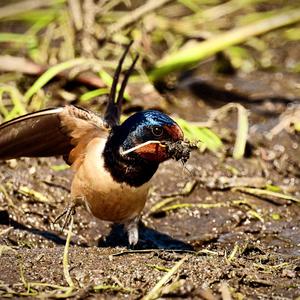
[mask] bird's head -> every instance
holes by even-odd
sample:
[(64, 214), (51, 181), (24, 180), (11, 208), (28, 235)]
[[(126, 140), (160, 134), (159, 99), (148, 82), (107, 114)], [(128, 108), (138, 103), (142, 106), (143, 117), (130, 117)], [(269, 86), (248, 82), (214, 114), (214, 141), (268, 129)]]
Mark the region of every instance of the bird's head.
[(137, 113), (133, 115), (120, 125), (113, 127), (107, 141), (103, 154), (106, 169), (110, 172), (115, 181), (123, 183), (124, 182), (132, 186), (139, 186), (150, 180), (156, 171), (160, 163), (170, 158), (175, 158), (169, 146), (174, 144), (179, 143), (183, 140), (183, 132), (176, 122), (166, 115), (158, 111), (152, 110), (145, 110)]
[(175, 121), (165, 114), (154, 110), (145, 110), (137, 113), (128, 118), (120, 127), (123, 138), (121, 139), (120, 152), (122, 156), (130, 155), (130, 156), (134, 155), (146, 160), (159, 163), (170, 158), (165, 142), (175, 142), (183, 140), (183, 133), (181, 129)]

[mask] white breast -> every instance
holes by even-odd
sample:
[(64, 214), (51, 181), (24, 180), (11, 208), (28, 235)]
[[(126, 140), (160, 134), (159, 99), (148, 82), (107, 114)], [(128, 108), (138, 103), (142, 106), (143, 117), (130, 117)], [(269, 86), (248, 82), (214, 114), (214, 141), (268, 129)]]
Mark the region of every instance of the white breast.
[(147, 196), (149, 185), (145, 184), (137, 188), (128, 185), (124, 183), (121, 184), (114, 181), (109, 172), (104, 167), (104, 162), (102, 154), (105, 144), (105, 139), (101, 138), (95, 138), (88, 144), (86, 153), (83, 162), (75, 174), (71, 189), (71, 194), (74, 199), (84, 199), (93, 215), (100, 219), (119, 223), (123, 223), (132, 219), (139, 215), (144, 207)]

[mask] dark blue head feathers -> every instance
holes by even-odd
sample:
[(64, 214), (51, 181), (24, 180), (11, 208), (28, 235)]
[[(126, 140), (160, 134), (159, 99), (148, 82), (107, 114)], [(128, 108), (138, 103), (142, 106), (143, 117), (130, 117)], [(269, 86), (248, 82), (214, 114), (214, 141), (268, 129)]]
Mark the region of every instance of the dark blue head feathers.
[(176, 123), (170, 117), (163, 113), (159, 111), (153, 110), (147, 110), (139, 112), (138, 112), (128, 118), (122, 125), (123, 126), (129, 129), (131, 130), (129, 131), (135, 130), (135, 128), (142, 125), (151, 126), (175, 125)]
[(128, 118), (125, 122), (120, 125), (120, 130), (122, 137), (120, 140), (124, 149), (127, 149), (141, 143), (151, 140), (160, 140), (164, 139), (168, 140), (169, 138), (167, 135), (167, 133), (159, 138), (155, 136), (153, 136), (152, 131), (153, 128), (156, 127), (162, 128), (166, 126), (176, 126), (177, 124), (170, 117), (163, 113), (155, 110), (147, 110), (136, 113)]
[[(147, 110), (136, 113), (128, 118), (125, 122), (118, 126), (113, 127), (106, 143), (103, 155), (105, 162), (105, 166), (110, 172), (115, 180), (119, 182), (125, 182), (133, 186), (139, 186), (149, 180), (158, 168), (159, 163), (169, 158), (166, 148), (163, 144), (165, 142), (175, 142), (184, 138), (182, 131), (175, 121), (163, 113), (153, 110)], [(132, 150), (126, 154), (121, 154), (127, 150)]]

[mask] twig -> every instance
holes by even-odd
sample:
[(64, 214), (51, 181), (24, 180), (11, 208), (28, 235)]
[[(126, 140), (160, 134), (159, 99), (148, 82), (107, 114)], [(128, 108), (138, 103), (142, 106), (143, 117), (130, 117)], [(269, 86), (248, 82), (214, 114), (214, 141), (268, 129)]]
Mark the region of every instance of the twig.
[(198, 183), (198, 181), (194, 179), (185, 183), (185, 184), (181, 191), (175, 192), (168, 194), (164, 194), (160, 196), (163, 198), (167, 198), (181, 196), (188, 196), (193, 192), (195, 188)]
[(40, 0), (28, 0), (26, 1), (22, 1), (2, 7), (1, 6), (0, 15), (0, 19), (3, 18), (9, 17), (17, 14), (22, 13), (36, 9), (42, 7), (46, 7), (51, 6), (60, 2), (57, 0), (52, 0), (48, 1)]
[(97, 47), (97, 43), (94, 37), (93, 36), (95, 32), (95, 27), (94, 27), (96, 15), (96, 6), (93, 0), (84, 0), (83, 3), (83, 25), (84, 23), (83, 30), (82, 40), (81, 43), (83, 52), (85, 56), (91, 57), (93, 52)]
[(147, 300), (156, 299), (160, 292), (164, 284), (168, 282), (172, 275), (177, 272), (177, 271), (184, 262), (186, 259), (187, 261), (188, 256), (185, 256), (179, 261), (162, 277), (148, 294), (141, 299), (143, 300)]
[(222, 300), (232, 300), (231, 294), (227, 283), (226, 282), (222, 282), (219, 289), (221, 293), (222, 297)]
[(0, 245), (0, 258), (4, 252), (12, 251), (13, 252), (16, 254), (18, 253), (17, 250), (16, 250), (9, 246), (4, 245)]
[(9, 227), (0, 231), (0, 237), (6, 235), (15, 228), (12, 227)]
[(121, 0), (103, 0), (99, 1), (96, 12), (98, 14), (104, 15), (108, 12), (112, 11), (114, 7), (116, 7), (118, 5), (123, 1)]
[(268, 132), (266, 136), (267, 136), (268, 139), (273, 139), (273, 137), (277, 135), (283, 130), (288, 130), (289, 128), (292, 124), (296, 124), (300, 122), (300, 106), (297, 105), (296, 107), (292, 107), (291, 109), (287, 109), (280, 117), (280, 119), (279, 123)]
[(20, 57), (16, 57), (8, 55), (2, 55), (4, 56), (0, 56), (0, 69), (1, 71), (12, 72), (18, 72), (27, 74), (36, 75), (40, 74), (46, 70), (47, 68), (30, 61), (25, 59), (25, 58)]
[(0, 184), (0, 193), (4, 193), (3, 194), (8, 203), (8, 206), (14, 209), (19, 212), (23, 213), (23, 210), (21, 208), (14, 204), (13, 200), (12, 199), (9, 195), (5, 187), (5, 186)]
[(166, 205), (176, 201), (181, 200), (179, 197), (175, 196), (173, 197), (168, 197), (161, 201), (160, 201), (152, 206), (149, 213), (152, 214), (154, 214), (158, 212), (161, 212), (161, 209), (166, 206)]
[(68, 0), (68, 3), (72, 17), (76, 30), (81, 30), (83, 26), (83, 20), (81, 8), (80, 4), (80, 0)]
[(116, 256), (120, 256), (133, 254), (137, 254), (154, 253), (152, 252), (157, 253), (169, 252), (174, 253), (186, 253), (195, 254), (196, 252), (191, 250), (171, 249), (172, 250), (164, 249), (143, 249), (141, 250), (127, 250), (115, 253), (111, 255), (112, 257)]
[(23, 195), (30, 197), (32, 199), (34, 199), (34, 202), (47, 204), (51, 206), (56, 207), (56, 205), (57, 204), (53, 203), (53, 200), (48, 198), (41, 193), (37, 191), (26, 186), (20, 186), (18, 192)]
[[(40, 75), (52, 67), (50, 66), (46, 66), (40, 65), (25, 59), (21, 57), (9, 56), (10, 55), (0, 56), (0, 71), (11, 72), (16, 72), (25, 74), (36, 75)], [(106, 86), (102, 80), (98, 76), (91, 73), (82, 73), (78, 75), (74, 78), (70, 78), (70, 71), (63, 71), (55, 75), (55, 77), (62, 78), (66, 78), (70, 80), (74, 80), (83, 84), (99, 88), (102, 88)]]
[(207, 288), (208, 289), (200, 289), (199, 291), (199, 295), (201, 298), (202, 299), (203, 297), (203, 300), (217, 300), (217, 299), (213, 294), (211, 290)]
[(239, 245), (237, 244), (236, 243), (232, 251), (229, 256), (228, 255), (227, 261), (230, 262), (235, 259), (235, 258), (237, 254), (239, 249)]
[(243, 199), (239, 200), (233, 200), (229, 202), (208, 203), (180, 203), (168, 206), (164, 206), (162, 207), (157, 211), (150, 212), (152, 213), (173, 211), (176, 210), (183, 208), (188, 209), (196, 208), (205, 209), (209, 209), (225, 207), (237, 206), (242, 205), (246, 205), (250, 207), (252, 207), (252, 206), (247, 199)]
[(243, 158), (246, 146), (248, 134), (248, 126), (249, 128), (248, 121), (248, 113), (246, 109), (241, 105), (240, 104), (236, 104), (238, 115), (238, 120), (236, 138), (234, 146), (233, 154), (233, 158), (235, 159), (239, 159)]
[(275, 192), (267, 190), (254, 188), (240, 187), (239, 187), (232, 188), (232, 191), (237, 191), (249, 194), (260, 197), (264, 197), (268, 199), (271, 198), (275, 198), (293, 201), (293, 202), (300, 203), (300, 199), (295, 197), (291, 195)]
[(143, 5), (139, 7), (133, 11), (129, 13), (128, 13), (116, 23), (110, 26), (107, 31), (108, 32), (108, 36), (118, 31), (119, 31), (130, 24), (137, 21), (139, 19), (146, 14), (154, 10), (155, 10), (169, 2), (171, 1), (169, 0), (149, 0)]
[(72, 235), (72, 230), (74, 221), (74, 217), (72, 215), (67, 236), (67, 238), (64, 250), (63, 259), (63, 268), (64, 276), (71, 290), (74, 288), (74, 283), (70, 275), (69, 270), (69, 261), (68, 256), (69, 252), (69, 248)]
[(230, 188), (239, 187), (263, 188), (268, 184), (268, 180), (266, 178), (260, 177), (236, 177), (238, 176), (232, 177), (220, 176), (216, 178), (214, 177), (208, 177), (202, 178), (201, 176), (198, 180), (203, 184), (206, 185), (207, 188), (217, 190), (225, 190)]

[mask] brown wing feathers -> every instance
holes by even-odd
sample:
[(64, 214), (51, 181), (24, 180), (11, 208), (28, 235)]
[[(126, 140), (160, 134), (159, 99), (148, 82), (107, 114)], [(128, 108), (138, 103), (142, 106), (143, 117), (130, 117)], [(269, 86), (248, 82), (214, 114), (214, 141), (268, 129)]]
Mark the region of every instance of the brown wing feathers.
[(103, 126), (103, 122), (101, 118), (92, 113), (73, 106), (67, 106), (51, 109), (49, 109), (26, 115), (0, 125), (0, 159), (7, 159), (20, 157), (22, 156), (35, 157), (42, 156), (40, 157), (59, 155), (68, 155), (73, 148), (77, 146), (80, 142), (87, 141), (87, 138), (101, 135), (102, 131), (106, 131)]
[(118, 64), (111, 89), (106, 110), (104, 117), (105, 122), (98, 116), (92, 112), (84, 109), (73, 106), (67, 106), (43, 110), (20, 117), (0, 125), (0, 160), (22, 157), (22, 156), (33, 157), (41, 157), (63, 155), (68, 158), (68, 163), (77, 165), (81, 160), (84, 155), (86, 146), (94, 137), (106, 137), (108, 134), (108, 127), (112, 127), (119, 125), (124, 91), (129, 77), (133, 70), (138, 57), (135, 57), (130, 67), (125, 74), (117, 99), (116, 94), (117, 86), (123, 63), (132, 43), (130, 43), (126, 48)]
[(63, 108), (56, 108), (42, 111), (23, 116), (0, 125), (0, 159), (6, 159), (15, 158), (23, 156), (28, 156), (32, 157), (39, 156), (44, 156), (59, 155), (70, 149), (69, 139), (60, 131), (60, 121), (58, 117), (59, 112), (61, 112)]
[(108, 128), (104, 126), (103, 120), (98, 116), (92, 112), (87, 110), (81, 109), (74, 106), (68, 106), (61, 112), (59, 116), (61, 121), (61, 131), (71, 138), (70, 143), (73, 147), (69, 154), (68, 159), (68, 163), (73, 165), (75, 163), (74, 167), (76, 168), (81, 162), (84, 157), (87, 144), (95, 137), (108, 137)]

